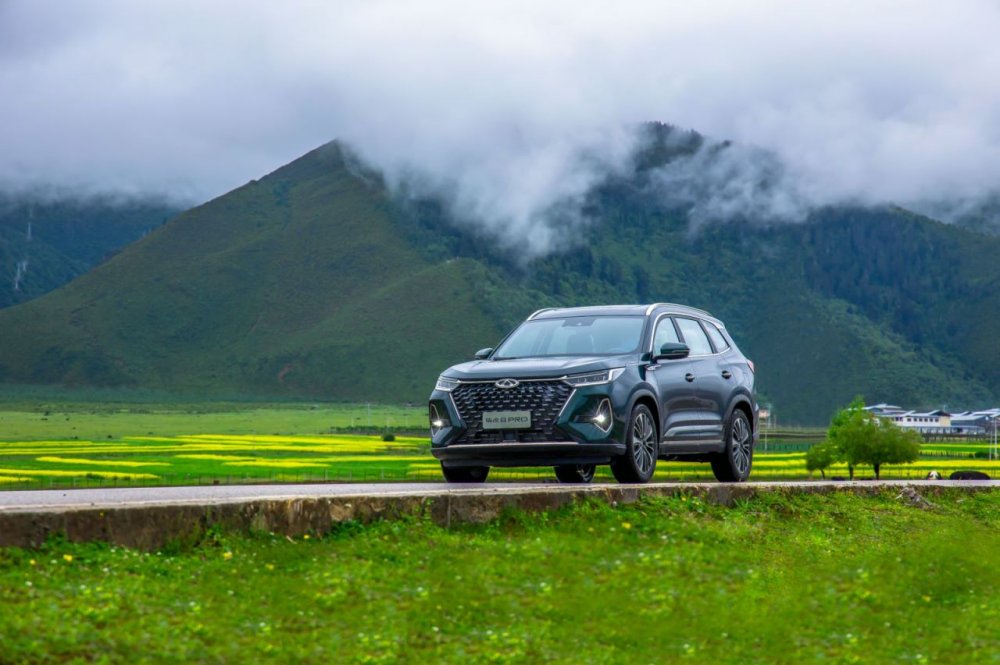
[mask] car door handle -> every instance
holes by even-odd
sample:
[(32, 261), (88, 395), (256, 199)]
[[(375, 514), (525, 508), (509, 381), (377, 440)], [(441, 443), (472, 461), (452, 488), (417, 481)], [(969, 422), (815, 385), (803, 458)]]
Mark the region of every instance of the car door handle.
[(724, 379), (730, 379), (732, 375), (730, 371), (726, 370), (723, 370), (721, 374)]
[(695, 376), (691, 373), (687, 373), (685, 376), (686, 381), (690, 382), (694, 382)]

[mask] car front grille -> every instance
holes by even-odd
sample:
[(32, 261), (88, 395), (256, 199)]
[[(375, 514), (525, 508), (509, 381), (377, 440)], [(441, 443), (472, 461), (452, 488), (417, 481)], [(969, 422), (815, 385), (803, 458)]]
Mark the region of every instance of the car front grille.
[[(493, 382), (473, 383), (463, 383), (452, 390), (452, 397), (461, 418), (468, 428), (453, 444), (481, 444), (509, 442), (571, 441), (556, 425), (556, 420), (572, 391), (571, 387), (562, 381), (551, 380), (547, 381), (524, 381), (509, 389), (498, 388)], [(483, 413), (494, 411), (531, 411), (531, 427), (527, 429), (505, 430), (483, 430)]]

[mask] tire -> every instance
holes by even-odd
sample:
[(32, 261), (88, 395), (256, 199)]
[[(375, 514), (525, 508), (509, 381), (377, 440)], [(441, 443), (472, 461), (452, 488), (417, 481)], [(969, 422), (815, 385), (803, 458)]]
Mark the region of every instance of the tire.
[(593, 480), (596, 469), (596, 464), (581, 464), (579, 465), (560, 465), (554, 467), (555, 473), (559, 481), (565, 483), (589, 483)]
[(491, 467), (485, 466), (453, 467), (449, 467), (442, 464), (442, 472), (446, 481), (452, 483), (478, 483), (485, 482)]
[(611, 460), (611, 469), (614, 476), (620, 483), (646, 483), (652, 478), (656, 465), (658, 450), (657, 428), (650, 410), (642, 404), (635, 406), (629, 419), (626, 431), (626, 453)]
[(725, 429), (726, 445), (724, 452), (718, 454), (712, 459), (711, 464), (714, 475), (719, 482), (745, 482), (749, 477), (752, 468), (753, 454), (753, 436), (751, 427), (747, 417), (741, 409), (735, 409), (728, 421)]

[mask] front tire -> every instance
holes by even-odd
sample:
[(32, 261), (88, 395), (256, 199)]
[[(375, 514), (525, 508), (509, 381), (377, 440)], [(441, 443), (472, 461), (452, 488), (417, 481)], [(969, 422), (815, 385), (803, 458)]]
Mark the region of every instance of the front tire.
[(485, 482), (491, 467), (485, 466), (453, 467), (446, 466), (442, 463), (442, 472), (447, 482), (454, 483), (480, 483)]
[(580, 464), (578, 465), (560, 465), (554, 467), (555, 473), (559, 481), (565, 483), (589, 483), (593, 480), (596, 469), (596, 464)]
[(726, 449), (712, 459), (711, 464), (714, 475), (719, 482), (745, 482), (749, 477), (752, 466), (753, 452), (753, 434), (748, 418), (741, 409), (736, 409), (731, 415), (726, 427)]
[(656, 466), (658, 451), (658, 440), (657, 431), (652, 414), (646, 406), (640, 404), (635, 407), (631, 413), (626, 431), (626, 453), (611, 460), (611, 469), (614, 476), (620, 483), (647, 483), (652, 477)]

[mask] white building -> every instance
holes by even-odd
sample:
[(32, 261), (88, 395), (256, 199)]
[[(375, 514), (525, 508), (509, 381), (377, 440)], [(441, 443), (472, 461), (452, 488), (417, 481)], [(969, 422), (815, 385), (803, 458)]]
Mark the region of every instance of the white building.
[(992, 433), (1000, 422), (1000, 408), (977, 411), (968, 411), (952, 415), (952, 425), (954, 429), (966, 434), (977, 434)]
[(864, 409), (875, 416), (887, 419), (902, 428), (911, 429), (928, 434), (983, 434), (992, 431), (1000, 421), (1000, 408), (973, 412), (969, 411), (953, 414), (940, 409), (923, 412), (904, 409), (898, 406), (885, 403), (875, 404)]

